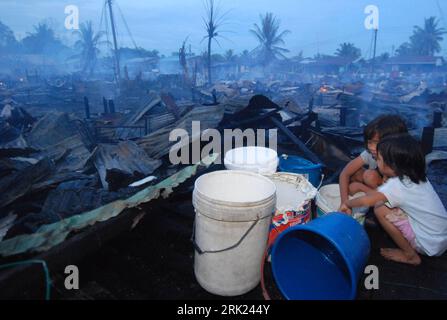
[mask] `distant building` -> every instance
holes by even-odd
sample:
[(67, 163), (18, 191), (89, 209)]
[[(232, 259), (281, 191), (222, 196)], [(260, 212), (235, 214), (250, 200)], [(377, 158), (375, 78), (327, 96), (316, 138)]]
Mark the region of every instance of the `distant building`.
[(304, 72), (313, 73), (329, 73), (336, 74), (344, 72), (349, 70), (353, 65), (354, 60), (351, 58), (342, 57), (334, 56), (326, 56), (319, 58), (315, 59), (307, 58), (301, 60), (299, 64)]
[(219, 63), (214, 63), (212, 64), (213, 76), (218, 78), (219, 79), (235, 80), (238, 75), (239, 77), (239, 75), (241, 71), (240, 65), (236, 62), (221, 62)]
[(386, 71), (393, 72), (431, 72), (439, 70), (445, 66), (445, 61), (443, 57), (439, 56), (409, 56), (407, 57), (393, 57), (387, 60), (383, 64), (383, 66)]

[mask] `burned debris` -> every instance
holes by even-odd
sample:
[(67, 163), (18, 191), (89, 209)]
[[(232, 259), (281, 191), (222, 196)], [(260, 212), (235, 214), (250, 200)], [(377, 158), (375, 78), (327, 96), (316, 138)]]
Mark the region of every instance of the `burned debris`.
[(103, 188), (110, 191), (118, 190), (132, 183), (153, 173), (161, 164), (161, 160), (153, 160), (148, 157), (144, 150), (137, 146), (135, 142), (130, 141), (126, 142), (120, 142), (116, 145), (101, 144), (96, 147), (92, 154), (92, 160), (98, 172)]
[[(0, 53), (0, 106), (0, 266), (27, 260), (43, 261), (59, 274), (63, 266), (73, 263), (90, 264), (89, 285), (96, 286), (95, 272), (104, 266), (108, 253), (117, 254), (117, 274), (127, 268), (126, 259), (134, 263), (122, 281), (132, 297), (133, 285), (142, 291), (134, 295), (164, 297), (171, 293), (190, 298), (190, 290), (199, 297), (213, 298), (200, 288), (189, 265), (195, 254), (223, 252), (238, 246), (257, 225), (260, 215), (237, 244), (222, 250), (202, 250), (196, 238), (196, 215), (200, 206), (208, 201), (205, 190), (219, 193), (220, 184), (231, 174), (225, 158), (227, 151), (243, 147), (241, 153), (269, 146), (273, 172), (256, 172), (258, 182), (246, 182), (236, 173), (227, 187), (235, 198), (265, 182), (269, 193), (264, 219), (281, 216), (291, 227), (296, 216), (289, 218), (289, 213), (304, 213), (298, 224), (303, 225), (343, 208), (342, 201), (325, 211), (318, 201), (321, 189), (338, 182), (347, 164), (365, 152), (364, 127), (379, 115), (398, 115), (405, 120), (411, 135), (421, 142), (430, 178), (443, 203), (447, 203), (446, 181), (447, 139), (447, 65), (443, 58), (435, 55), (438, 50), (377, 58), (376, 52), (368, 59), (351, 43), (343, 42), (333, 56), (318, 53), (313, 58), (304, 56), (286, 57), (285, 40), (289, 33), (272, 13), (261, 14), (261, 25), (255, 24), (251, 32), (259, 43), (256, 49), (236, 55), (230, 49), (223, 55), (212, 52), (215, 40), (222, 38), (220, 13), (213, 0), (207, 0), (205, 24), (207, 51), (197, 55), (188, 44), (189, 37), (182, 42), (181, 48), (169, 57), (137, 46), (123, 17), (124, 23), (135, 48), (120, 48), (113, 10), (118, 9), (114, 1), (105, 0), (100, 21), (106, 23), (108, 52), (99, 54), (104, 32), (94, 33), (91, 22), (82, 22), (75, 47), (69, 48), (53, 37), (52, 49), (60, 45), (63, 53), (17, 51), (17, 56)], [(37, 277), (31, 266), (0, 271), (0, 297), (16, 294), (21, 283)], [(276, 189), (280, 184), (294, 198), (298, 187), (307, 189), (299, 210), (278, 209)], [(379, 228), (360, 227), (356, 224), (352, 230), (362, 232), (361, 261), (366, 264), (368, 247), (365, 231), (383, 240), (384, 234)], [(212, 174), (223, 174), (210, 185), (203, 181), (202, 194), (194, 193), (203, 176)], [(47, 24), (40, 24), (26, 39), (37, 37), (39, 30), (55, 34)], [(266, 297), (263, 284), (243, 298)], [(164, 296), (151, 287), (154, 282), (161, 287), (177, 282)], [(308, 166), (305, 172), (284, 168), (294, 162)], [(138, 276), (149, 274), (142, 285), (133, 279), (133, 272)], [(105, 279), (116, 271), (104, 268)], [(262, 263), (263, 269), (269, 259), (266, 250)], [(272, 220), (265, 220), (265, 226), (272, 226)], [(263, 252), (258, 250), (256, 259), (260, 260)], [(271, 238), (266, 243), (273, 244), (277, 235)], [(77, 56), (67, 55), (73, 48)], [(26, 49), (26, 40), (18, 42)], [(0, 36), (0, 50), (4, 46)]]
[[(407, 119), (415, 136), (422, 137), (423, 131), (432, 133), (426, 139), (430, 149), (445, 150), (443, 120), (445, 105), (442, 91), (435, 91), (425, 84), (416, 86), (402, 79), (398, 81), (378, 81), (373, 84), (334, 82), (330, 86), (320, 83), (308, 84), (286, 81), (266, 83), (258, 81), (225, 81), (213, 86), (200, 89), (204, 96), (216, 96), (216, 105), (205, 99), (192, 101), (190, 92), (178, 90), (176, 94), (150, 91), (143, 99), (140, 92), (135, 98), (124, 92), (121, 97), (105, 102), (103, 112), (94, 113), (81, 108), (73, 112), (53, 111), (34, 116), (25, 110), (26, 105), (15, 102), (15, 88), (7, 90), (14, 100), (4, 99), (1, 121), (0, 178), (2, 221), (16, 215), (14, 226), (3, 236), (6, 240), (23, 232), (31, 233), (40, 226), (80, 214), (132, 193), (130, 184), (152, 176), (159, 180), (168, 172), (169, 163), (168, 154), (177, 141), (171, 141), (170, 134), (174, 129), (182, 129), (191, 136), (193, 121), (200, 122), (200, 135), (211, 127), (219, 130), (232, 129), (262, 128), (278, 130), (279, 153), (300, 155), (313, 162), (323, 164), (327, 180), (333, 179), (344, 165), (362, 149), (362, 126), (382, 111), (394, 110)], [(136, 104), (120, 104), (125, 101), (140, 101)], [(78, 92), (76, 100), (83, 100)], [(36, 105), (45, 104), (45, 99)], [(192, 142), (199, 137), (190, 137)]]

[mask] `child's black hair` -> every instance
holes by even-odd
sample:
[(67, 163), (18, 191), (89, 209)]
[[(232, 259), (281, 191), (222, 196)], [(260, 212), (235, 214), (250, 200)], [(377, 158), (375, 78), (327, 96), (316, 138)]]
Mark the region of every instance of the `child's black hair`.
[(426, 163), (424, 154), (421, 145), (418, 141), (408, 134), (400, 134), (389, 136), (379, 142), (378, 147), (378, 151), (382, 158), (384, 163), (392, 169), (400, 179), (407, 177), (411, 179), (414, 183), (427, 182), (426, 171)]
[(367, 149), (367, 145), (369, 140), (370, 140), (377, 134), (380, 140), (390, 135), (401, 134), (408, 133), (408, 129), (406, 124), (404, 120), (400, 116), (396, 115), (381, 115), (372, 121), (365, 127), (364, 132), (364, 141)]

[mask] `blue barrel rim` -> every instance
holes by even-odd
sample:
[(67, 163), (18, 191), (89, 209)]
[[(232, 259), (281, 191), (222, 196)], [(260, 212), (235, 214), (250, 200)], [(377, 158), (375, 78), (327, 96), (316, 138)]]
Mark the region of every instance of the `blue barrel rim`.
[[(324, 165), (320, 164), (316, 164), (312, 163), (312, 165), (306, 166), (295, 166), (296, 169), (303, 170), (315, 170), (324, 168)], [(281, 161), (279, 166), (281, 170), (287, 170), (281, 165)], [(290, 168), (289, 169), (290, 171)]]
[[(306, 224), (304, 225), (297, 225), (293, 227), (287, 229), (278, 236), (273, 245), (271, 256), (272, 271), (276, 284), (281, 292), (283, 296), (290, 300), (288, 296), (285, 293), (282, 287), (277, 281), (276, 271), (274, 259), (275, 253), (281, 240), (290, 233), (297, 231), (309, 231), (315, 233), (323, 238), (335, 247), (343, 259), (348, 269), (350, 274), (351, 286), (351, 293), (348, 299), (352, 300), (355, 299), (357, 292), (357, 282), (354, 276), (356, 273), (350, 263), (348, 263), (348, 260), (344, 252), (337, 243), (322, 233), (317, 229), (313, 228), (311, 224)], [(353, 221), (357, 223), (352, 217), (349, 217), (342, 213), (334, 212), (335, 213), (330, 213), (318, 218), (319, 219), (323, 219), (330, 215), (334, 215), (343, 216), (349, 219), (353, 219)]]
[(315, 163), (307, 159), (297, 155), (287, 155), (287, 158), (282, 157), (285, 155), (282, 155), (278, 158), (280, 158), (279, 164), (281, 168), (281, 163), (289, 161), (292, 162), (295, 160), (297, 160), (301, 161), (305, 163), (306, 164), (301, 167), (303, 169), (311, 169), (309, 170), (321, 169), (326, 166), (324, 166), (324, 164), (319, 163)]

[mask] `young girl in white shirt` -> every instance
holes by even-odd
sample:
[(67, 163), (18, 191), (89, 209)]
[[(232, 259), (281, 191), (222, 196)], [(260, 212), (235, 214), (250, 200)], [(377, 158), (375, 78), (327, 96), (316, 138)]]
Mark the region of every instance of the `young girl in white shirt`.
[(364, 134), (365, 150), (356, 158), (349, 162), (340, 174), (339, 183), (340, 188), (341, 204), (343, 204), (349, 199), (349, 195), (353, 195), (359, 192), (368, 192), (374, 190), (383, 183), (386, 178), (378, 171), (377, 162), (377, 145), (380, 141), (388, 136), (398, 134), (408, 133), (407, 127), (404, 120), (397, 115), (390, 115), (388, 114), (379, 116), (368, 124), (364, 130)]
[(393, 261), (414, 265), (419, 265), (421, 261), (419, 254), (430, 256), (441, 256), (447, 249), (447, 212), (439, 197), (426, 177), (426, 167), (424, 154), (418, 141), (408, 135), (397, 135), (385, 138), (378, 145), (378, 155), (377, 162), (380, 172), (389, 178), (386, 183), (379, 187), (377, 191), (371, 191), (366, 196), (348, 201), (342, 206), (341, 211), (349, 213), (353, 207), (375, 206), (375, 214), (384, 229), (391, 237), (399, 249), (381, 249), (382, 256)]

